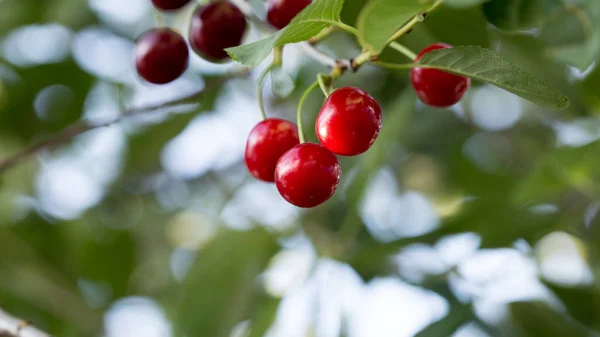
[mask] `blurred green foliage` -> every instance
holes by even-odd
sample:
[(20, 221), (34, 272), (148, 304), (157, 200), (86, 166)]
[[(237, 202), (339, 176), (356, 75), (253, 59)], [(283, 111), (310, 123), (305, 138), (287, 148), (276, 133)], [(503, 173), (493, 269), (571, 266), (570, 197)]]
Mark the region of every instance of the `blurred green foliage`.
[[(403, 277), (390, 257), (416, 243), (433, 245), (452, 234), (475, 233), (481, 238), (479, 249), (513, 247), (516, 242), (526, 242), (532, 250), (541, 239), (557, 230), (571, 234), (579, 243), (596, 282), (572, 287), (540, 279), (561, 306), (534, 301), (517, 301), (508, 306), (512, 320), (494, 325), (479, 318), (470, 300), (459, 299), (450, 287), (447, 273), (422, 282), (404, 281), (440, 294), (450, 304), (448, 316), (426, 327), (417, 337), (450, 336), (464, 324), (475, 323), (492, 336), (594, 336), (600, 333), (599, 291), (600, 263), (598, 220), (590, 209), (600, 198), (599, 157), (600, 67), (583, 72), (600, 58), (600, 0), (517, 0), (455, 1), (431, 14), (400, 42), (416, 51), (435, 41), (491, 48), (516, 65), (555, 86), (569, 97), (571, 105), (566, 111), (550, 111), (519, 101), (524, 111), (516, 125), (500, 130), (487, 129), (476, 120), (473, 94), (464, 98), (461, 111), (432, 109), (417, 102), (405, 71), (379, 71), (367, 66), (355, 74), (346, 74), (336, 85), (363, 85), (380, 103), (384, 110), (384, 129), (371, 151), (358, 158), (341, 158), (345, 176), (337, 195), (324, 206), (303, 213), (288, 231), (266, 230), (256, 222), (249, 231), (228, 230), (219, 216), (248, 176), (242, 162), (181, 182), (188, 194), (181, 204), (168, 208), (158, 201), (157, 192), (148, 186), (160, 178), (173, 183), (161, 165), (161, 154), (165, 146), (201, 114), (213, 111), (224, 92), (224, 84), (213, 86), (191, 110), (129, 134), (119, 176), (107, 186), (101, 201), (75, 219), (57, 219), (35, 207), (17, 207), (38, 197), (36, 186), (44, 161), (33, 159), (0, 175), (0, 307), (57, 336), (100, 336), (105, 312), (115, 302), (130, 295), (154, 298), (165, 310), (177, 336), (226, 337), (239, 322), (250, 320), (250, 337), (263, 336), (274, 321), (281, 299), (267, 292), (260, 276), (291, 234), (306, 234), (319, 256), (337, 259), (351, 266), (366, 282), (381, 276)], [(0, 108), (0, 156), (4, 157), (21, 150), (81, 119), (90, 90), (99, 80), (69, 55), (65, 60), (55, 63), (21, 67), (0, 56)], [(428, 233), (381, 242), (367, 230), (360, 210), (371, 180), (384, 168), (392, 172), (402, 191), (414, 190), (426, 196), (440, 213), (440, 224)], [(122, 37), (119, 31), (98, 17), (83, 0), (0, 0), (0, 37), (7, 38), (16, 28), (57, 22), (77, 33), (88, 27), (101, 27)], [(191, 209), (201, 216), (193, 225), (217, 228), (208, 242), (190, 250), (194, 260), (182, 281), (170, 272), (173, 250), (181, 249), (168, 233), (176, 216)], [(57, 83), (68, 87), (74, 94), (55, 119), (41, 120), (32, 105), (40, 90)], [(272, 98), (272, 106), (283, 116), (292, 119), (299, 96), (323, 65), (307, 61), (299, 69), (293, 94), (287, 99)], [(575, 126), (591, 138), (584, 144), (559, 146), (558, 126)], [(338, 32), (320, 47), (327, 51), (360, 52), (359, 46)], [(341, 20), (353, 26), (366, 1), (346, 1)], [(306, 120), (313, 120), (322, 101), (316, 98), (306, 102)], [(465, 143), (477, 140), (477, 161), (465, 153)], [(243, 92), (254, 92), (250, 80), (234, 80)], [(393, 62), (404, 56), (387, 50), (380, 59)], [(554, 205), (553, 212), (532, 212), (531, 206)], [(58, 155), (72, 143), (43, 153), (43, 157)], [(121, 92), (124, 84), (104, 79), (112, 89)], [(315, 139), (313, 128), (307, 128), (308, 139)], [(486, 87), (474, 82), (472, 92)], [(205, 75), (205, 83), (215, 80)], [(16, 81), (6, 74), (17, 74)]]

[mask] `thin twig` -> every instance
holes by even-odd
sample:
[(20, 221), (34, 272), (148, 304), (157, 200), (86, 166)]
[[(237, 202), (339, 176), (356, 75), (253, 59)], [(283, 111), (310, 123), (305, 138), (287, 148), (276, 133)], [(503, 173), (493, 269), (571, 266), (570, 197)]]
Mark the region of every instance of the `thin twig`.
[(110, 121), (98, 124), (90, 124), (84, 121), (79, 122), (69, 125), (57, 134), (45, 140), (31, 146), (19, 152), (0, 161), (0, 175), (8, 169), (18, 164), (45, 149), (53, 148), (66, 143), (75, 137), (80, 135), (88, 131), (112, 125), (118, 123), (127, 118), (141, 115), (163, 109), (197, 101), (203, 96), (206, 91), (211, 89), (210, 87), (221, 83), (231, 78), (242, 76), (248, 74), (248, 69), (245, 68), (241, 70), (227, 74), (217, 79), (215, 84), (209, 85), (202, 89), (185, 96), (177, 99), (143, 107), (134, 108), (123, 111), (118, 117)]
[(50, 335), (34, 327), (25, 321), (18, 319), (11, 315), (0, 309), (0, 337), (51, 337)]

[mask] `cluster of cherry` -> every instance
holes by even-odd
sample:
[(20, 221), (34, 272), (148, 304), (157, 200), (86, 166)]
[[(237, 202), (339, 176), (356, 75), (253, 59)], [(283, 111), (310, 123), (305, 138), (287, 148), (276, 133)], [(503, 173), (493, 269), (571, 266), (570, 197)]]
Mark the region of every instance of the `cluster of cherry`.
[(372, 146), (382, 127), (382, 114), (379, 104), (367, 93), (355, 87), (344, 87), (336, 90), (329, 95), (319, 113), (315, 125), (316, 133), (321, 145), (314, 143), (300, 143), (297, 126), (293, 123), (285, 120), (273, 118), (265, 119), (253, 128), (248, 138), (245, 154), (245, 162), (252, 175), (261, 180), (275, 183), (279, 192), (285, 200), (298, 207), (314, 207), (328, 200), (334, 193), (338, 186), (341, 176), (341, 166), (335, 155), (351, 156), (363, 153)]
[[(245, 162), (248, 169), (255, 178), (268, 182), (274, 182), (282, 197), (293, 205), (306, 208), (318, 206), (332, 197), (339, 184), (341, 176), (341, 167), (336, 155), (351, 156), (362, 154), (372, 146), (380, 132), (382, 125), (382, 115), (380, 105), (369, 94), (356, 87), (343, 87), (334, 91), (328, 96), (317, 117), (315, 128), (320, 144), (304, 142), (302, 132), (295, 123), (276, 118), (267, 118), (253, 128), (248, 138), (245, 153)], [(211, 62), (220, 62), (228, 59), (228, 54), (223, 49), (240, 45), (247, 27), (246, 18), (237, 6), (226, 0), (221, 0), (198, 6), (194, 12), (189, 30), (189, 44), (198, 55)], [(136, 65), (139, 75), (150, 83), (160, 84), (171, 82), (183, 74), (187, 67), (189, 55), (186, 42), (180, 34), (168, 28), (157, 28), (146, 32), (136, 40), (135, 53)], [(469, 88), (471, 79), (430, 68), (416, 67), (411, 70), (411, 82), (418, 96), (425, 104), (435, 107), (448, 107), (458, 102)], [(312, 0), (267, 0), (267, 21), (277, 29), (283, 28), (303, 9), (310, 4)], [(151, 0), (158, 10), (168, 11), (180, 9), (192, 0)], [(422, 50), (415, 60), (419, 61), (423, 55), (435, 49), (452, 48), (448, 44), (436, 43)]]
[[(189, 43), (194, 52), (203, 58), (211, 62), (221, 62), (230, 58), (224, 49), (240, 45), (247, 29), (247, 24), (245, 16), (237, 6), (226, 0), (200, 5), (194, 11), (189, 29)], [(137, 72), (146, 81), (156, 84), (166, 84), (180, 77), (188, 67), (189, 51), (185, 39), (177, 32), (169, 28), (160, 27), (146, 31), (136, 40), (134, 53)], [(312, 0), (268, 0), (267, 19), (271, 25), (279, 29), (284, 27), (303, 9), (310, 4)], [(180, 9), (192, 0), (152, 0), (153, 5), (160, 11), (172, 11)]]

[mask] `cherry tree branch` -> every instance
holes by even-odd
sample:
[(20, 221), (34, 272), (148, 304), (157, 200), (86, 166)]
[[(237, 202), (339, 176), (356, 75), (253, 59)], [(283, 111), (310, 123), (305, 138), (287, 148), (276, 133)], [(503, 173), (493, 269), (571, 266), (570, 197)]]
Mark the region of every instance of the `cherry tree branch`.
[(32, 326), (26, 322), (15, 317), (11, 315), (0, 309), (0, 337), (50, 337), (52, 336)]
[(153, 105), (125, 110), (115, 119), (99, 124), (90, 124), (85, 121), (77, 122), (68, 126), (58, 133), (15, 154), (0, 160), (0, 174), (20, 163), (43, 150), (57, 147), (88, 131), (113, 125), (129, 118), (149, 113), (166, 108), (174, 107), (185, 104), (195, 103), (204, 96), (207, 91), (229, 79), (246, 75), (250, 72), (248, 68), (243, 68), (240, 70), (232, 72), (220, 77), (202, 89), (185, 96), (172, 100)]

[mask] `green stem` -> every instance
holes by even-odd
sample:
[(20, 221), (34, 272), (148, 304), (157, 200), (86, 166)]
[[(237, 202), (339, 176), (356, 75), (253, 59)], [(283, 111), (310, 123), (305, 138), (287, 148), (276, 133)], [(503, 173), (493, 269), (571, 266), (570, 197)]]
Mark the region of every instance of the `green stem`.
[(415, 67), (416, 65), (415, 63), (399, 64), (376, 61), (377, 62), (373, 62), (373, 64), (384, 68), (391, 69), (411, 69)]
[(301, 97), (298, 105), (297, 116), (297, 123), (300, 142), (300, 143), (304, 143), (305, 142), (305, 138), (303, 130), (302, 119), (302, 108), (304, 104), (304, 103), (308, 96), (315, 88), (319, 87), (319, 81), (315, 81), (312, 85), (307, 88)]
[(258, 79), (257, 88), (257, 99), (259, 106), (262, 119), (263, 120), (267, 119), (266, 112), (264, 106), (263, 91), (263, 87), (264, 81), (266, 77), (272, 70), (282, 66), (282, 60), (283, 46), (279, 46), (274, 48), (273, 53), (273, 60), (270, 66), (267, 67), (260, 75)]
[(328, 37), (334, 32), (340, 28), (336, 26), (330, 26), (324, 29), (316, 35), (310, 38), (308, 41), (311, 45), (315, 45)]
[(444, 0), (438, 0), (433, 4), (423, 13), (421, 13), (412, 18), (412, 19), (389, 38), (386, 45), (388, 45), (392, 42), (404, 35), (413, 29), (418, 23), (423, 21), (425, 15), (434, 10), (442, 5)]
[(334, 25), (341, 29), (356, 36), (358, 36), (358, 30), (353, 27), (348, 25), (341, 22), (338, 22)]
[(330, 83), (332, 82), (330, 77), (327, 75), (320, 73), (317, 76), (319, 85), (325, 96), (326, 97), (328, 97), (330, 93), (330, 89), (327, 86), (326, 81)]
[(277, 46), (279, 47), (275, 47), (273, 51), (274, 52), (272, 64), (275, 65), (281, 66), (282, 64), (282, 58), (283, 50), (283, 46)]
[(417, 56), (413, 51), (398, 42), (392, 41), (389, 46), (399, 52), (403, 54), (409, 58), (414, 61), (417, 57)]
[(272, 64), (265, 69), (263, 71), (260, 75), (257, 82), (257, 99), (260, 110), (260, 112), (262, 120), (264, 120), (267, 118), (265, 109), (264, 105), (263, 92), (263, 88), (264, 80), (266, 77), (270, 72), (272, 70), (277, 67), (279, 66), (275, 64)]

